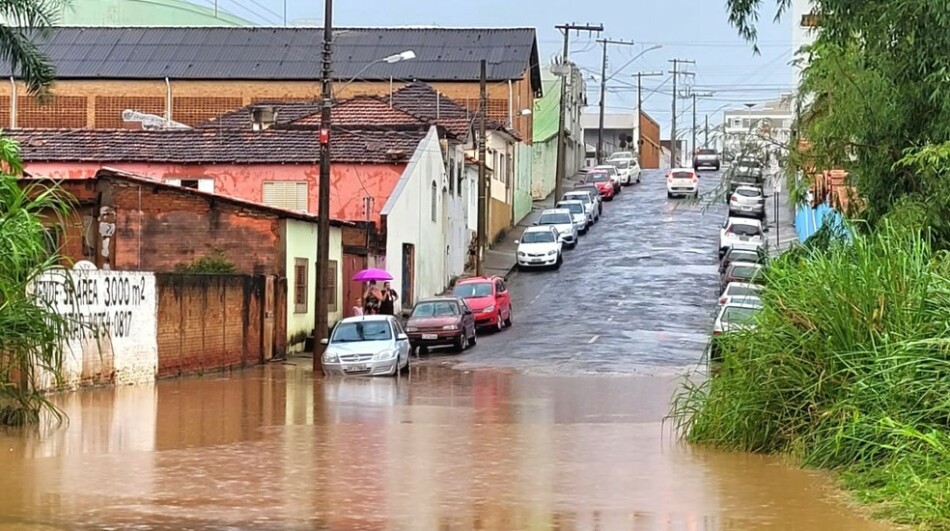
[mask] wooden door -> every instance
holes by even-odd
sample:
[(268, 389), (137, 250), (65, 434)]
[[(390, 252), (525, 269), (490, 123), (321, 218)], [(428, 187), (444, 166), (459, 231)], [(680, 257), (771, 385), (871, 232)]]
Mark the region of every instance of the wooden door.
[(262, 349), (263, 361), (268, 361), (272, 359), (274, 354), (274, 344), (276, 330), (275, 321), (275, 277), (268, 275), (265, 279), (265, 289), (263, 309), (262, 340)]
[(403, 309), (411, 308), (414, 304), (413, 296), (414, 288), (414, 244), (404, 243), (402, 255), (402, 292), (401, 297)]
[(353, 309), (356, 304), (356, 300), (362, 296), (363, 287), (361, 282), (355, 282), (351, 280), (355, 274), (367, 267), (367, 257), (351, 254), (343, 254), (342, 276), (343, 288), (343, 317), (350, 317), (354, 315)]

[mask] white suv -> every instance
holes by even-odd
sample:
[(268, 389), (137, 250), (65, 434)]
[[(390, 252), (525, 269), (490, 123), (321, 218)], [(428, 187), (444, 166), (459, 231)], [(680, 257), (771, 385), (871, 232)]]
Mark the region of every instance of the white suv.
[(720, 240), (719, 244), (720, 252), (720, 257), (731, 245), (742, 244), (753, 245), (757, 247), (765, 247), (765, 241), (764, 229), (761, 221), (753, 218), (733, 217), (728, 217), (721, 227), (720, 232)]
[(516, 262), (519, 269), (531, 267), (560, 267), (562, 260), (562, 244), (556, 229), (550, 226), (527, 227), (520, 240), (514, 241), (517, 246), (516, 257)]
[(561, 241), (569, 248), (574, 248), (578, 240), (578, 232), (571, 214), (570, 210), (564, 209), (550, 209), (542, 211), (539, 221), (534, 223), (535, 226), (552, 226), (558, 233)]

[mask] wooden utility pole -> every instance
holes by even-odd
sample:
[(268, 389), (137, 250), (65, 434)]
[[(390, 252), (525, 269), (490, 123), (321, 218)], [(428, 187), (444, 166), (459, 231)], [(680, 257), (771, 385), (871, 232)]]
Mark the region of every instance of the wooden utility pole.
[(603, 140), (605, 113), (605, 105), (606, 83), (608, 79), (606, 74), (607, 62), (607, 50), (608, 44), (624, 45), (631, 46), (635, 43), (627, 41), (616, 41), (608, 39), (603, 39), (596, 41), (603, 45), (600, 96), (598, 137), (596, 157), (598, 165), (603, 163)]
[(480, 94), (478, 110), (478, 118), (479, 122), (477, 144), (479, 166), (478, 171), (478, 205), (477, 228), (476, 276), (481, 276), (485, 275), (484, 264), (484, 255), (487, 244), (488, 208), (488, 189), (486, 165), (486, 125), (487, 101), (486, 60), (480, 60)]
[(643, 100), (642, 95), (642, 77), (662, 76), (664, 72), (651, 72), (647, 73), (641, 72), (637, 72), (637, 111), (636, 124), (638, 131), (638, 139), (636, 151), (638, 163), (642, 164), (642, 129), (640, 126), (642, 119), (642, 104)]
[(705, 117), (705, 125), (704, 130), (705, 134), (704, 143), (704, 148), (708, 148), (709, 129), (708, 126), (708, 114), (706, 114)]
[(562, 183), (565, 177), (566, 161), (566, 143), (565, 120), (567, 97), (567, 85), (572, 75), (573, 70), (569, 61), (569, 43), (570, 31), (586, 31), (590, 33), (599, 33), (603, 31), (603, 25), (593, 26), (589, 24), (581, 25), (569, 24), (555, 26), (564, 33), (563, 53), (561, 59), (561, 71), (559, 114), (557, 137), (557, 156), (554, 192), (556, 201), (560, 199)]
[(330, 155), (331, 117), (332, 94), (331, 89), (332, 47), (332, 0), (325, 0), (325, 9), (322, 60), (322, 91), (321, 122), (319, 136), (320, 149), (319, 158), (320, 168), (318, 190), (318, 221), (316, 278), (315, 318), (313, 364), (314, 375), (322, 374), (322, 360), (324, 349), (323, 342), (327, 337), (329, 327), (328, 322), (329, 301), (331, 296), (329, 288), (329, 222), (331, 214), (330, 209)]
[(679, 95), (677, 91), (677, 84), (679, 75), (686, 75), (690, 76), (695, 75), (692, 73), (679, 71), (679, 64), (695, 64), (695, 61), (678, 59), (673, 59), (669, 61), (673, 64), (673, 68), (671, 72), (673, 85), (672, 109), (671, 128), (671, 166), (676, 167), (678, 163), (677, 154), (677, 149), (678, 145), (677, 138), (677, 129), (676, 125), (677, 121), (676, 102)]
[[(697, 142), (697, 126), (696, 122), (697, 116), (697, 99), (700, 98), (711, 97), (714, 93), (697, 93), (690, 91), (690, 95), (692, 99), (692, 148), (695, 154), (697, 148), (696, 140)], [(708, 130), (707, 132), (707, 138), (708, 136)]]

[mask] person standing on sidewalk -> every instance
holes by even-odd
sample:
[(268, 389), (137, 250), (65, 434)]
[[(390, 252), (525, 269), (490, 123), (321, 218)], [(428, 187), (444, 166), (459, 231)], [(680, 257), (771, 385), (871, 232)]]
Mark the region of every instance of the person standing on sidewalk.
[(398, 296), (391, 286), (390, 282), (385, 282), (382, 291), (382, 299), (380, 305), (380, 313), (384, 315), (395, 315), (395, 303), (398, 298)]

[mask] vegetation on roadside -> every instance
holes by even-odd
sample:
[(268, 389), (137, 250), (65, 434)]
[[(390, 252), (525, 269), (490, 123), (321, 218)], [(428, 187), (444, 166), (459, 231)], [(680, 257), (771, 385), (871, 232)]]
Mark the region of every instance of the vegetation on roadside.
[[(788, 454), (807, 465), (837, 470), (842, 480), (884, 517), (930, 529), (950, 529), (950, 254), (950, 54), (950, 11), (943, 0), (824, 0), (814, 5), (820, 26), (815, 42), (804, 52), (809, 61), (803, 72), (800, 99), (804, 103), (787, 160), (789, 176), (796, 177), (809, 169), (845, 169), (859, 195), (847, 240), (828, 227), (771, 264), (766, 271), (762, 313), (757, 316), (755, 329), (721, 335), (722, 364), (710, 380), (688, 382), (674, 403), (673, 416), (688, 441), (736, 450)], [(753, 41), (762, 1), (727, 0), (729, 16), (741, 35)], [(780, 13), (791, 5), (789, 0), (775, 0)], [(807, 149), (799, 149), (798, 138), (808, 140)]]
[(229, 274), (236, 271), (236, 266), (228, 259), (223, 250), (215, 249), (210, 255), (198, 258), (187, 264), (178, 264), (175, 268), (175, 273), (196, 274)]
[(59, 418), (59, 413), (36, 386), (40, 373), (49, 374), (56, 385), (60, 385), (63, 360), (62, 340), (66, 334), (68, 323), (48, 304), (30, 294), (29, 285), (42, 274), (57, 267), (60, 260), (56, 240), (44, 225), (44, 220), (61, 218), (69, 212), (69, 201), (59, 188), (36, 184), (24, 185), (17, 179), (22, 173), (16, 142), (0, 137), (0, 161), (5, 169), (0, 174), (0, 425), (20, 425), (38, 422), (44, 408)]

